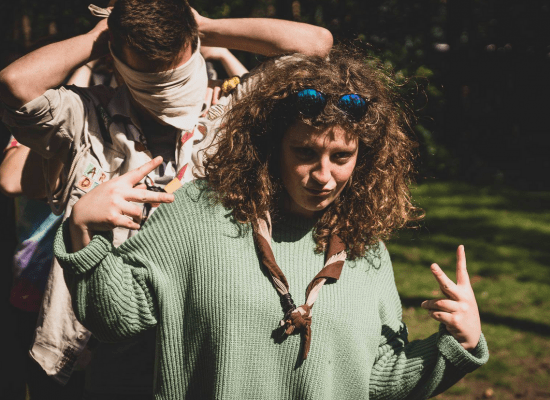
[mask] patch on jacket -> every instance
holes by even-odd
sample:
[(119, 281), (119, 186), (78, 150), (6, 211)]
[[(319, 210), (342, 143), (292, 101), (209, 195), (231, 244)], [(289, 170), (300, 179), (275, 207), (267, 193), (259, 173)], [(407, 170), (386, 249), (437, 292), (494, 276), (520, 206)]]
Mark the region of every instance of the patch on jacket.
[(107, 180), (107, 176), (105, 172), (99, 167), (93, 164), (94, 163), (89, 163), (84, 172), (84, 175), (79, 178), (75, 186), (86, 193), (100, 184)]

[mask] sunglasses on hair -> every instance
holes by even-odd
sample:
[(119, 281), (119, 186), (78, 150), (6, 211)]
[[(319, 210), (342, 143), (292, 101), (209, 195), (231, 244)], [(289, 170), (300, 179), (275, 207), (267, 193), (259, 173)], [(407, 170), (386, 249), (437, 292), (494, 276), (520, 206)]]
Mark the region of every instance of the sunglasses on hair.
[[(296, 93), (296, 107), (301, 114), (308, 118), (313, 118), (322, 113), (327, 103), (327, 95), (313, 88), (306, 88)], [(356, 122), (362, 119), (367, 112), (370, 102), (363, 96), (356, 94), (346, 94), (339, 97), (335, 106)]]

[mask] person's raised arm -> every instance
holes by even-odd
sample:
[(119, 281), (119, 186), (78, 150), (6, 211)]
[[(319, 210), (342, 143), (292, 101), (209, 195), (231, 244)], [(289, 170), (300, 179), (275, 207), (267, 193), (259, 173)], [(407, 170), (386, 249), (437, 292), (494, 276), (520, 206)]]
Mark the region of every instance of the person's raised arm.
[(107, 31), (107, 20), (103, 19), (88, 33), (42, 47), (18, 59), (0, 72), (0, 101), (13, 108), (17, 109), (32, 100), (40, 96), (48, 90), (62, 84), (72, 71), (89, 61), (97, 58), (106, 53), (108, 36)]
[[(40, 199), (46, 197), (45, 181), (46, 177), (43, 167), (43, 158), (37, 153), (32, 151), (27, 147), (20, 144), (12, 137), (9, 146), (5, 151), (4, 159), (0, 165), (0, 191), (10, 197), (25, 195), (30, 198), (36, 198)], [(49, 180), (50, 187), (55, 187), (62, 167), (62, 162), (56, 159), (51, 159), (47, 177)]]
[(5, 195), (9, 197), (16, 197), (22, 194), (21, 176), (26, 159), (30, 152), (30, 148), (20, 145), (11, 145), (4, 151), (4, 158), (0, 166), (0, 191)]
[(226, 48), (203, 46), (201, 46), (201, 53), (206, 60), (214, 60), (220, 62), (228, 76), (241, 76), (249, 72), (247, 68)]
[[(457, 271), (459, 275), (459, 285), (443, 279), (441, 270), (432, 266), (433, 271), (445, 294), (449, 295), (454, 292), (454, 300), (445, 301), (425, 302), (422, 306), (446, 315), (432, 317), (440, 321), (446, 321), (441, 324), (438, 332), (425, 339), (409, 342), (407, 329), (401, 318), (401, 305), (395, 284), (389, 255), (384, 252), (381, 271), (383, 275), (381, 287), (384, 291), (379, 303), (382, 326), (381, 339), (370, 378), (370, 399), (427, 399), (444, 391), (456, 383), (464, 376), (487, 362), (489, 355), (486, 342), (479, 329), (479, 319), (476, 306), (470, 303), (466, 308), (463, 301), (471, 302), (470, 290), (465, 290), (468, 285), (464, 251), (461, 246), (457, 253)], [(449, 306), (458, 314), (451, 317)]]
[(323, 56), (327, 55), (333, 44), (332, 34), (325, 28), (298, 22), (268, 18), (220, 19), (215, 20), (201, 16), (195, 10), (195, 17), (197, 22), (202, 43), (206, 46), (223, 47), (270, 56), (295, 53)]

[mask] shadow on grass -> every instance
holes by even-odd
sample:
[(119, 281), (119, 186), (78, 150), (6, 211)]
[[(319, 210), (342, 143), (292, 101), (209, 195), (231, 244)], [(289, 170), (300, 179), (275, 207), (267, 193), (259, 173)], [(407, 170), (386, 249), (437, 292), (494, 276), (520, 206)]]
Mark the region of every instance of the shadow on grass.
[(413, 198), (418, 202), (421, 207), (425, 206), (424, 202), (428, 203), (433, 202), (437, 203), (442, 200), (449, 205), (455, 204), (466, 210), (470, 210), (479, 208), (481, 199), (490, 200), (488, 204), (492, 210), (504, 210), (512, 212), (538, 212), (547, 213), (550, 209), (550, 192), (546, 191), (536, 192), (531, 192), (519, 191), (504, 187), (485, 187), (459, 182), (426, 182), (426, 186), (429, 190), (423, 190), (423, 185), (413, 191)]
[(426, 218), (419, 229), (400, 232), (398, 236), (390, 241), (403, 248), (391, 254), (395, 261), (413, 265), (429, 265), (440, 260), (431, 259), (434, 253), (453, 255), (458, 244), (464, 244), (468, 255), (472, 257), (475, 274), (487, 277), (497, 277), (503, 275), (511, 275), (519, 281), (550, 284), (550, 192), (527, 193), (518, 192), (508, 189), (498, 190), (477, 187), (460, 183), (431, 183), (416, 189), (413, 193), (419, 205), (426, 210)]
[[(519, 318), (503, 316), (500, 316), (490, 312), (480, 312), (480, 317), (482, 322), (494, 325), (505, 325), (512, 329), (528, 332), (543, 336), (550, 337), (550, 325), (548, 324), (534, 322)], [(404, 308), (412, 307), (416, 308), (420, 307), (420, 304), (427, 298), (415, 297), (402, 297), (401, 301)]]

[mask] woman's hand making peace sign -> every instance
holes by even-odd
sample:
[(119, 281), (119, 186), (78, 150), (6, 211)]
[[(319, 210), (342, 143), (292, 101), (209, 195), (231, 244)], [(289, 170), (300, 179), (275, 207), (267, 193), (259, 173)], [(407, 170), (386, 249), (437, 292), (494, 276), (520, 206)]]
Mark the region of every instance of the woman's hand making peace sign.
[(457, 250), (457, 259), (456, 272), (457, 282), (456, 284), (450, 279), (446, 275), (439, 266), (435, 263), (431, 265), (431, 270), (439, 284), (442, 292), (447, 298), (441, 299), (427, 300), (422, 303), (422, 308), (427, 309), (432, 318), (444, 324), (451, 335), (467, 350), (472, 350), (477, 346), (481, 333), (481, 329), (479, 311), (473, 290), (471, 286), (467, 270), (464, 246), (460, 245)]
[(119, 227), (130, 229), (139, 230), (142, 213), (142, 207), (132, 203), (171, 203), (174, 199), (174, 195), (167, 193), (148, 191), (144, 184), (138, 184), (141, 180), (162, 163), (162, 157), (157, 157), (142, 166), (101, 184), (93, 189), (76, 202), (73, 208), (69, 223), (73, 252), (80, 250), (89, 243), (94, 231), (107, 231)]

